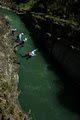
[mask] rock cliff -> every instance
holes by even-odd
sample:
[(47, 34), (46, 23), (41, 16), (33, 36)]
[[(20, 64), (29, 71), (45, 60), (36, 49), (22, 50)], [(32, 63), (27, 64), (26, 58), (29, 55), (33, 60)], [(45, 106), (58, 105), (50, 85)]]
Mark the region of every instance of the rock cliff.
[(1, 15), (0, 16), (0, 120), (28, 120), (28, 116), (24, 113), (22, 111), (18, 102), (18, 98), (19, 92), (17, 89), (18, 81), (18, 74), (17, 74), (19, 66), (17, 63), (17, 59), (14, 52), (13, 53), (14, 48), (13, 50), (14, 44), (14, 36), (12, 36), (11, 31), (10, 24), (9, 26), (9, 21), (6, 19)]

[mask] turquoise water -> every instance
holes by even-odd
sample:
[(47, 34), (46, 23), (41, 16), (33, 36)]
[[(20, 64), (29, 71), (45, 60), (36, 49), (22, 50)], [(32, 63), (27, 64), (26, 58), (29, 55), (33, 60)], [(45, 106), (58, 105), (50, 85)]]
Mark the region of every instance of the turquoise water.
[[(17, 35), (17, 33), (23, 32), (24, 34), (23, 38), (27, 37), (28, 38), (28, 42), (21, 48), (19, 46), (17, 53), (16, 53), (21, 64), (20, 66), (19, 73), (19, 89), (21, 92), (21, 94), (19, 96), (19, 101), (21, 106), (23, 110), (27, 113), (31, 110), (30, 116), (32, 117), (32, 120), (79, 120), (80, 118), (78, 114), (74, 112), (73, 112), (66, 107), (64, 105), (60, 104), (60, 102), (58, 98), (58, 93), (63, 89), (63, 85), (61, 84), (56, 84), (60, 82), (61, 79), (56, 73), (54, 69), (53, 71), (48, 69), (48, 64), (43, 57), (39, 50), (37, 50), (37, 56), (32, 58), (28, 60), (25, 60), (27, 59), (22, 57), (18, 54), (24, 55), (29, 51), (30, 51), (36, 48), (33, 42), (33, 37), (32, 39), (31, 34), (29, 31), (25, 26), (23, 22), (20, 20), (19, 16), (18, 16), (14, 13), (9, 11), (0, 9), (0, 13), (1, 13), (7, 17), (10, 21), (12, 27), (17, 29), (16, 35)], [(16, 36), (14, 37), (16, 38)], [(67, 97), (66, 98), (67, 100)]]

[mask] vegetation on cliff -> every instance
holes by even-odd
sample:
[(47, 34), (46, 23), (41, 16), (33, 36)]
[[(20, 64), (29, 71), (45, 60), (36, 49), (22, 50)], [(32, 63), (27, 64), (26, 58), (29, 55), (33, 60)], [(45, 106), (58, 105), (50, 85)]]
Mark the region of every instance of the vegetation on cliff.
[[(19, 11), (31, 11), (37, 14), (35, 15), (38, 16), (39, 16), (39, 13), (42, 13), (42, 15), (47, 17), (53, 19), (57, 22), (60, 22), (64, 24), (65, 23), (75, 27), (75, 29), (80, 29), (80, 24), (79, 19), (80, 21), (80, 14), (79, 16), (80, 10), (80, 1), (78, 0), (0, 0), (0, 3), (6, 3), (4, 2), (8, 3), (7, 2), (9, 3), (7, 4), (8, 6), (10, 2), (10, 7), (13, 9), (15, 9)], [(44, 12), (44, 15), (43, 14)]]
[(18, 71), (19, 66), (16, 62), (17, 60), (15, 55), (13, 51), (14, 41), (14, 37), (12, 37), (11, 32), (11, 30), (8, 19), (5, 19), (1, 14), (0, 16), (0, 120), (28, 120), (28, 119), (27, 115), (23, 113), (19, 106), (18, 99), (19, 91), (17, 91), (18, 77), (17, 73)]

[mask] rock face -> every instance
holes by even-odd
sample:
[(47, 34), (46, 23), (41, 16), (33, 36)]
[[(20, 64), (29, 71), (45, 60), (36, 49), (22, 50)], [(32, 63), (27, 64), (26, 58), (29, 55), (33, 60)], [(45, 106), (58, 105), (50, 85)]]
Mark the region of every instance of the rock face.
[(26, 23), (25, 24), (27, 23), (26, 27), (27, 26), (31, 31), (32, 29), (32, 34), (35, 39), (34, 40), (35, 44), (42, 49), (48, 53), (49, 57), (56, 60), (64, 71), (73, 79), (77, 82), (80, 83), (80, 73), (79, 75), (80, 67), (80, 45), (79, 47), (80, 42), (79, 41), (80, 31), (79, 29), (75, 29), (75, 27), (69, 25), (69, 24), (61, 22), (62, 23), (54, 21), (54, 19), (50, 18), (46, 18), (43, 14), (42, 16), (36, 15), (29, 13), (26, 14), (21, 16), (22, 20)]
[(1, 15), (0, 16), (0, 120), (28, 120), (28, 116), (22, 112), (22, 111), (19, 106), (18, 99), (19, 91), (17, 91), (18, 77), (17, 73), (18, 71), (19, 65), (15, 62), (17, 61), (14, 51), (13, 53), (14, 48), (13, 50), (14, 44), (14, 36), (11, 35), (11, 29), (9, 23), (10, 22)]
[(0, 0), (0, 8), (1, 8), (5, 9), (10, 10), (11, 3), (8, 1)]

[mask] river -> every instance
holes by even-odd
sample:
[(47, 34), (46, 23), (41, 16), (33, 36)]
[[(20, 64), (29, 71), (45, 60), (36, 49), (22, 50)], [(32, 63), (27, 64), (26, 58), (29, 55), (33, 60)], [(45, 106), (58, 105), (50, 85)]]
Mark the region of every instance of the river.
[[(38, 49), (37, 52), (37, 56), (32, 58), (28, 60), (27, 59), (20, 56), (19, 54), (24, 55), (29, 51), (30, 51), (36, 48), (34, 44), (33, 39), (30, 32), (25, 26), (24, 24), (16, 14), (10, 11), (0, 9), (0, 13), (10, 20), (10, 23), (12, 27), (17, 29), (16, 34), (22, 32), (24, 33), (24, 38), (26, 37), (28, 38), (28, 42), (22, 48), (18, 47), (17, 55), (20, 62), (19, 75), (19, 82), (18, 87), (21, 92), (19, 96), (19, 101), (23, 111), (27, 113), (30, 112), (30, 117), (32, 117), (32, 120), (80, 120), (80, 117), (77, 111), (76, 113), (73, 106), (71, 109), (71, 105), (72, 101), (69, 102), (69, 96), (66, 96), (64, 99), (64, 93), (61, 93), (61, 90), (65, 91), (64, 90), (64, 86), (61, 82), (61, 79), (59, 75), (55, 72), (55, 68), (52, 70), (49, 69), (49, 65)], [(62, 103), (59, 98), (61, 95), (62, 97)], [(73, 101), (73, 105), (74, 107), (74, 103)], [(67, 105), (68, 107), (65, 106)], [(15, 37), (16, 39), (16, 36)], [(69, 93), (69, 90), (68, 91)]]

